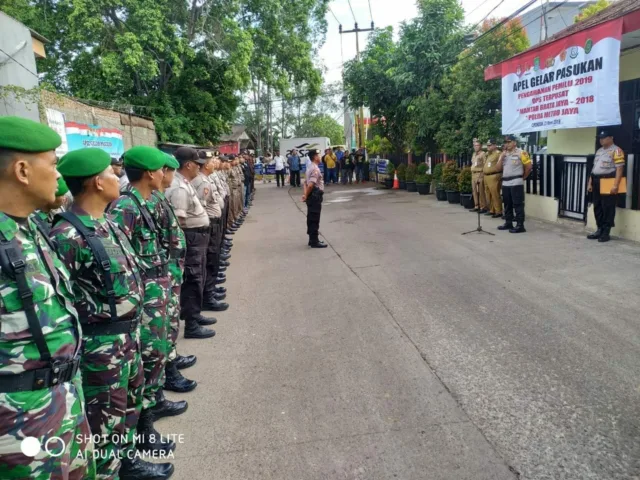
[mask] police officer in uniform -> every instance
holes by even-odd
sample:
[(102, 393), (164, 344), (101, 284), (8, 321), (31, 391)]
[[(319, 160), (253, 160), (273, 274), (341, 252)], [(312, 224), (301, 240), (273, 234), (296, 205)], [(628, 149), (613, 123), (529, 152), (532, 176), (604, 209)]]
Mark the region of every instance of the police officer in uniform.
[(161, 244), (160, 229), (153, 216), (152, 192), (160, 188), (164, 177), (165, 155), (157, 149), (146, 146), (136, 146), (124, 153), (124, 166), (130, 183), (119, 198), (112, 203), (109, 210), (113, 220), (119, 225), (129, 240), (136, 254), (144, 287), (143, 309), (140, 326), (141, 354), (144, 368), (145, 384), (143, 394), (143, 407), (138, 423), (137, 431), (140, 437), (139, 450), (166, 453), (175, 449), (175, 442), (162, 437), (154, 428), (154, 421), (160, 418), (182, 414), (188, 407), (186, 402), (171, 402), (160, 395), (165, 378), (165, 370), (167, 359), (167, 311), (170, 293), (170, 282), (168, 270), (168, 260)]
[(155, 464), (141, 460), (135, 453), (135, 430), (142, 407), (142, 393), (144, 386), (144, 372), (139, 345), (139, 322), (143, 307), (144, 289), (132, 247), (124, 234), (104, 213), (109, 203), (119, 197), (119, 181), (112, 168), (109, 154), (99, 148), (86, 148), (67, 153), (60, 161), (58, 169), (65, 178), (74, 197), (74, 201), (69, 210), (57, 215), (50, 235), (60, 258), (70, 272), (75, 304), (83, 326), (83, 343), (81, 367), (87, 415), (92, 433), (100, 439), (95, 445), (98, 452), (96, 461), (98, 478), (143, 479), (168, 479), (174, 470), (172, 464)]
[[(614, 224), (618, 190), (623, 176), (625, 163), (624, 152), (618, 147), (614, 143), (612, 134), (607, 130), (601, 130), (598, 135), (601, 147), (596, 153), (594, 164), (588, 184), (588, 191), (593, 193), (594, 214), (596, 219), (597, 229), (593, 234), (588, 235), (587, 239), (596, 239), (602, 243), (610, 241), (610, 231)], [(600, 182), (601, 178), (614, 178), (614, 184), (610, 192), (601, 193)]]
[(205, 210), (199, 200), (195, 190), (190, 182), (198, 176), (202, 162), (196, 150), (189, 147), (182, 147), (176, 150), (175, 156), (181, 167), (176, 171), (172, 185), (166, 192), (166, 196), (172, 206), (186, 237), (187, 245), (187, 253), (185, 261), (185, 276), (182, 287), (180, 300), (181, 308), (181, 316), (185, 321), (184, 338), (209, 338), (215, 336), (215, 331), (202, 327), (216, 323), (216, 319), (205, 317), (201, 313), (204, 300), (203, 296), (206, 277), (206, 260), (210, 231), (209, 219)]
[[(528, 176), (532, 168), (531, 160), (527, 152), (517, 147), (517, 141), (515, 135), (509, 135), (505, 137), (505, 150), (502, 154), (501, 159), (503, 167), (502, 189), (505, 211), (505, 224), (497, 228), (500, 230), (507, 230), (511, 233), (523, 233), (527, 231), (524, 226), (525, 216), (525, 202), (524, 181)], [(512, 226), (514, 218), (516, 222), (516, 227)]]
[(204, 300), (203, 309), (210, 311), (224, 311), (228, 309), (229, 305), (218, 300), (215, 296), (216, 280), (220, 272), (225, 272), (227, 267), (220, 265), (220, 237), (222, 233), (222, 212), (219, 202), (220, 198), (217, 188), (209, 178), (213, 173), (214, 160), (204, 151), (200, 151), (199, 156), (202, 163), (197, 177), (191, 182), (209, 218), (210, 228), (210, 234), (206, 260), (206, 277), (204, 291)]
[(119, 180), (119, 187), (121, 191), (125, 189), (129, 183), (128, 178), (124, 170), (124, 155), (119, 158), (111, 158), (111, 164), (114, 171)]
[(305, 190), (301, 200), (307, 204), (307, 233), (309, 237), (308, 245), (313, 248), (327, 248), (326, 244), (319, 240), (318, 236), (324, 189), (324, 183), (323, 176), (318, 166), (320, 162), (320, 154), (318, 150), (311, 150), (309, 153), (310, 158), (309, 169), (306, 176)]
[(485, 188), (485, 195), (487, 204), (489, 211), (485, 214), (494, 218), (501, 218), (503, 215), (502, 200), (500, 191), (500, 187), (502, 179), (502, 165), (500, 153), (497, 149), (497, 145), (495, 139), (489, 139), (487, 143), (487, 153), (483, 169), (483, 176)]
[[(69, 273), (55, 254), (46, 237), (39, 232), (29, 215), (54, 201), (58, 177), (55, 150), (61, 143), (59, 135), (47, 126), (17, 117), (0, 117), (0, 241), (0, 315), (2, 326), (0, 344), (0, 478), (70, 478), (74, 479), (95, 478), (95, 465), (89, 427), (83, 402), (80, 370), (81, 328), (76, 310), (73, 305)], [(50, 442), (49, 447), (61, 455), (53, 457), (26, 456), (20, 447), (26, 437), (35, 437), (42, 445), (52, 437), (60, 437), (64, 443)]]
[(472, 189), (475, 208), (470, 211), (474, 212), (487, 213), (486, 205), (483, 170), (484, 172), (485, 155), (480, 142), (478, 139), (474, 139), (473, 143), (474, 153), (472, 157), (472, 163), (471, 167), (472, 175)]

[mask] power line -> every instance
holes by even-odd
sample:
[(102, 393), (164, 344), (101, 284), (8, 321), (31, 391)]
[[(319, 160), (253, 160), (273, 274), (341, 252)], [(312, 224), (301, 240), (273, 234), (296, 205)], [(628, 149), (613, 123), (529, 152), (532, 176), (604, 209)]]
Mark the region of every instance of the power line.
[(489, 0), (484, 0), (484, 1), (479, 4), (479, 5), (466, 15), (469, 16), (472, 14), (487, 3), (488, 3)]
[(352, 14), (355, 23), (356, 22), (357, 24), (357, 20), (356, 18), (352, 7), (351, 2), (350, 0), (347, 0), (348, 4)]
[(473, 30), (474, 30), (492, 14), (499, 6), (503, 4), (505, 0), (501, 0), (493, 9), (489, 11), (490, 12), (478, 22), (476, 23), (472, 29)]
[(371, 0), (368, 0), (368, 6), (369, 6), (371, 22), (373, 23), (372, 9), (371, 6)]
[(340, 21), (337, 18), (337, 17), (329, 5), (328, 8), (329, 11), (332, 15), (338, 24), (340, 25)]

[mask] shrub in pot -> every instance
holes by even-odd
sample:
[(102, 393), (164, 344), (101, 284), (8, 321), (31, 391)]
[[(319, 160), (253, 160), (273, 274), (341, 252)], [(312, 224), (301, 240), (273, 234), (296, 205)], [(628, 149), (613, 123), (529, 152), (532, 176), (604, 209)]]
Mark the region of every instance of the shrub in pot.
[(417, 166), (414, 164), (412, 164), (407, 167), (405, 178), (408, 192), (416, 192), (417, 190), (415, 181), (417, 173)]
[(461, 171), (458, 177), (458, 185), (460, 193), (461, 202), (464, 208), (470, 209), (474, 209), (474, 202), (472, 194), (472, 174), (470, 166), (465, 166)]
[(416, 178), (416, 186), (417, 190), (420, 195), (426, 195), (430, 193), (431, 181), (431, 175), (427, 174), (419, 174)]
[(445, 163), (442, 172), (442, 183), (446, 192), (448, 202), (452, 204), (459, 203), (460, 201), (458, 182), (458, 177), (460, 170), (455, 161), (449, 161)]
[(433, 173), (432, 184), (434, 185), (435, 189), (436, 196), (438, 201), (447, 201), (446, 192), (442, 183), (442, 178), (444, 163), (440, 163), (434, 166)]
[(388, 161), (387, 165), (386, 166), (386, 170), (385, 187), (391, 189), (393, 186), (395, 171), (396, 171), (395, 166), (391, 161)]
[(406, 189), (406, 176), (407, 166), (404, 164), (400, 164), (397, 168), (396, 172), (400, 185), (400, 189)]

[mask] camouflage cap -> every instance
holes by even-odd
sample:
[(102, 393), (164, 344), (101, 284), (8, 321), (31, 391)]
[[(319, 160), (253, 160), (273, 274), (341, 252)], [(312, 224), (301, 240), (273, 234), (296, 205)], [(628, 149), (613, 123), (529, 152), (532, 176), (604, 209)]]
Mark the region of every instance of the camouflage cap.
[(62, 141), (61, 137), (51, 128), (43, 124), (19, 117), (11, 116), (0, 117), (0, 148), (33, 153), (52, 151), (61, 145)]

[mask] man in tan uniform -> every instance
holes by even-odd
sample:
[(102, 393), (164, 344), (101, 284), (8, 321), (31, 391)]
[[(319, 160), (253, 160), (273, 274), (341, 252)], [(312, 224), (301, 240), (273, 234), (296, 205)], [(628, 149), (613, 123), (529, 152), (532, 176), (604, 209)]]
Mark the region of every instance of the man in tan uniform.
[(500, 192), (502, 176), (502, 163), (500, 153), (497, 149), (496, 141), (490, 138), (487, 143), (487, 153), (483, 169), (483, 174), (485, 189), (486, 200), (489, 211), (486, 215), (496, 218), (501, 218), (503, 214), (502, 201)]
[(474, 151), (471, 168), (472, 172), (472, 189), (475, 207), (475, 208), (470, 211), (474, 212), (487, 213), (486, 204), (483, 171), (485, 159), (485, 154), (482, 148), (482, 146), (478, 139), (474, 139), (473, 145)]

